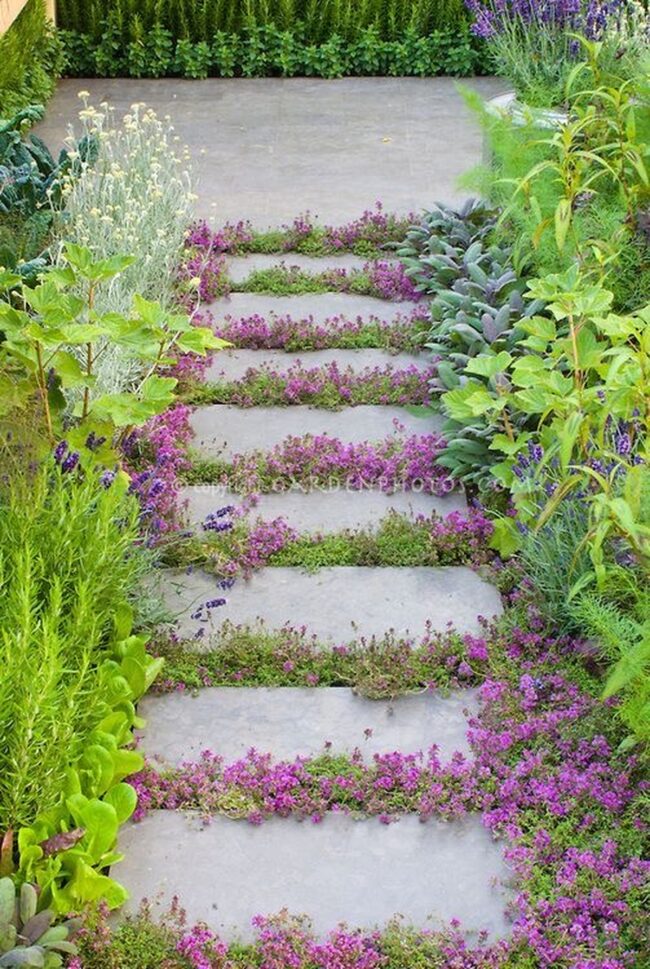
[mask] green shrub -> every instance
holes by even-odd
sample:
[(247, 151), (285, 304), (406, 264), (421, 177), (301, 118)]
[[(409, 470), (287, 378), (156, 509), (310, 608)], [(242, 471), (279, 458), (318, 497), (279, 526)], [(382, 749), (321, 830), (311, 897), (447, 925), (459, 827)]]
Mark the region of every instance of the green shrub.
[(115, 634), (113, 619), (133, 592), (140, 573), (140, 560), (132, 552), (139, 533), (137, 499), (125, 497), (117, 487), (103, 488), (94, 476), (82, 479), (49, 463), (34, 475), (11, 474), (11, 482), (0, 491), (0, 629), (0, 664), (4, 672), (0, 681), (0, 731), (4, 741), (0, 750), (0, 830), (32, 823), (39, 813), (52, 809), (62, 797), (65, 769), (82, 755), (90, 733), (102, 719), (101, 686), (97, 676), (98, 666)]
[(103, 898), (110, 908), (124, 903), (126, 891), (104, 872), (122, 858), (115, 851), (118, 829), (135, 809), (136, 793), (123, 779), (141, 768), (142, 756), (130, 749), (136, 702), (152, 683), (162, 664), (146, 655), (144, 638), (131, 635), (133, 612), (130, 602), (150, 560), (139, 550), (139, 506), (122, 477), (80, 472), (71, 456), (60, 463), (52, 459), (19, 474), (13, 467), (0, 492), (0, 662), (3, 672), (0, 685), (0, 832), (8, 832), (3, 841), (3, 869), (39, 886), (41, 904), (60, 914), (78, 910), (87, 902)]
[(271, 25), (283, 30), (290, 30), (298, 26), (306, 43), (324, 43), (335, 34), (347, 40), (355, 38), (362, 29), (374, 26), (382, 40), (399, 40), (407, 29), (415, 29), (421, 37), (441, 28), (455, 28), (467, 22), (463, 0), (317, 0), (249, 0), (245, 4), (238, 0), (114, 0), (59, 0), (57, 6), (59, 26), (100, 37), (105, 21), (115, 26), (122, 37), (136, 38), (156, 23), (171, 31), (174, 37), (196, 42), (210, 38), (218, 31), (240, 34), (246, 27)]
[(53, 93), (55, 78), (59, 75), (62, 62), (62, 47), (45, 14), (44, 0), (29, 0), (11, 27), (0, 39), (0, 118), (7, 118), (30, 103), (46, 101)]
[(309, 0), (251, 0), (245, 5), (236, 0), (205, 0), (201, 2), (161, 0), (126, 0), (113, 4), (98, 0), (87, 4), (76, 0), (63, 0), (59, 5), (60, 34), (66, 50), (66, 72), (74, 75), (131, 76), (289, 76), (400, 75), (470, 74), (481, 72), (480, 44), (470, 33), (462, 0), (326, 0), (322, 4)]

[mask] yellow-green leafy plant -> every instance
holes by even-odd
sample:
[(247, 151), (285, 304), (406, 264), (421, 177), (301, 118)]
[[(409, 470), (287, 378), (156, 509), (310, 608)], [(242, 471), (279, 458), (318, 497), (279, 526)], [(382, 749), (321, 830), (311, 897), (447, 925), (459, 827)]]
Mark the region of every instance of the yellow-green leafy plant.
[[(176, 378), (160, 376), (157, 369), (173, 362), (177, 353), (204, 353), (226, 345), (207, 328), (194, 326), (186, 314), (170, 311), (135, 294), (129, 315), (97, 309), (101, 288), (134, 264), (133, 257), (118, 255), (97, 261), (90, 250), (70, 243), (65, 246), (65, 265), (50, 271), (35, 288), (24, 285), (14, 293), (13, 303), (0, 302), (0, 330), (5, 338), (0, 345), (0, 385), (3, 389), (0, 417), (10, 425), (14, 412), (33, 408), (50, 445), (61, 435), (64, 424), (71, 429), (67, 439), (82, 445), (90, 431), (113, 445), (116, 436), (164, 411), (173, 401)], [(97, 370), (109, 349), (120, 351), (124, 357), (138, 365), (139, 377), (128, 390), (104, 394), (98, 387)], [(3, 277), (4, 285), (18, 283), (18, 278), (6, 272)]]

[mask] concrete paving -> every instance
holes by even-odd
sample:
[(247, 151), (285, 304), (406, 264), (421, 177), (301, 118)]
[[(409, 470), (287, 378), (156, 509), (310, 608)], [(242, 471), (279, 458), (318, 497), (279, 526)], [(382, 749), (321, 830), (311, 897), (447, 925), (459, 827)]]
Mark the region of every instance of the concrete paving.
[[(144, 101), (162, 116), (169, 114), (182, 141), (190, 148), (196, 177), (197, 215), (220, 223), (250, 218), (259, 228), (275, 227), (308, 210), (333, 224), (356, 218), (379, 198), (388, 210), (405, 214), (431, 205), (434, 201), (455, 202), (467, 195), (455, 187), (459, 176), (481, 160), (482, 135), (452, 78), (351, 78), (339, 79), (188, 79), (72, 79), (61, 81), (38, 132), (56, 150), (79, 111), (78, 91), (86, 89), (95, 105), (108, 100), (122, 116), (134, 101)], [(507, 89), (502, 81), (482, 77), (465, 83), (488, 98)]]
[[(324, 568), (311, 574), (295, 568), (270, 567), (254, 574), (249, 581), (240, 580), (226, 593), (220, 590), (215, 577), (201, 571), (166, 570), (160, 573), (165, 604), (177, 618), (177, 629), (182, 637), (191, 638), (202, 628), (206, 637), (217, 635), (225, 619), (235, 624), (252, 625), (259, 618), (272, 630), (288, 624), (297, 627), (304, 626), (321, 641), (340, 644), (362, 637), (380, 637), (392, 629), (399, 636), (423, 636), (428, 628), (443, 632), (451, 625), (460, 633), (478, 634), (481, 628), (478, 617), (490, 617), (501, 612), (499, 592), (467, 567), (433, 568), (388, 568), (346, 567)], [(202, 603), (226, 596), (226, 605), (203, 611), (200, 618), (194, 618)]]
[(304, 369), (323, 368), (335, 364), (341, 372), (350, 370), (357, 375), (368, 369), (389, 367), (396, 371), (414, 367), (425, 373), (433, 368), (428, 354), (395, 354), (385, 350), (375, 349), (342, 350), (336, 349), (302, 352), (286, 352), (279, 350), (264, 350), (234, 349), (215, 353), (206, 374), (206, 381), (211, 382), (233, 381), (242, 379), (249, 369), (262, 369), (285, 373), (292, 367), (299, 366)]
[(327, 742), (332, 753), (350, 753), (358, 747), (367, 760), (374, 755), (399, 751), (405, 754), (427, 751), (434, 743), (445, 760), (457, 750), (469, 755), (466, 710), (473, 716), (479, 710), (475, 691), (459, 691), (446, 696), (429, 693), (399, 697), (391, 701), (369, 700), (346, 688), (260, 688), (226, 687), (204, 689), (196, 697), (180, 694), (144, 697), (138, 704), (138, 714), (146, 719), (146, 728), (141, 733), (140, 749), (149, 756), (173, 764), (197, 759), (203, 750), (210, 749), (229, 762), (244, 756), (250, 748), (266, 753), (271, 752), (275, 760), (321, 755)]
[(261, 293), (234, 293), (210, 303), (209, 308), (217, 321), (229, 318), (235, 320), (256, 316), (266, 319), (273, 316), (290, 316), (293, 320), (313, 319), (317, 324), (338, 316), (350, 320), (376, 318), (389, 321), (409, 314), (418, 304), (406, 301), (394, 303), (370, 296), (339, 293), (306, 294), (291, 296), (277, 296)]
[(362, 405), (342, 411), (330, 411), (306, 406), (239, 408), (229, 405), (210, 405), (197, 408), (192, 414), (190, 422), (195, 435), (193, 446), (200, 454), (230, 459), (235, 454), (261, 449), (267, 451), (290, 436), (319, 435), (326, 434), (339, 439), (345, 443), (360, 443), (364, 441), (380, 441), (395, 433), (401, 435), (424, 435), (440, 430), (443, 420), (440, 415), (432, 413), (422, 416), (411, 413), (405, 408), (375, 405)]
[(459, 918), (466, 930), (486, 929), (491, 939), (508, 934), (509, 927), (502, 911), (508, 894), (500, 884), (510, 877), (499, 846), (476, 818), (452, 824), (433, 820), (423, 824), (415, 816), (405, 817), (388, 826), (375, 819), (360, 821), (331, 813), (320, 824), (275, 818), (257, 826), (219, 816), (203, 828), (197, 820), (176, 812), (160, 811), (124, 828), (120, 834), (119, 849), (127, 857), (115, 870), (115, 875), (131, 892), (130, 910), (135, 911), (143, 895), (163, 911), (177, 893), (191, 923), (202, 920), (226, 939), (252, 940), (251, 918), (257, 914), (275, 914), (284, 908), (295, 914), (306, 913), (313, 921), (315, 932), (322, 937), (342, 921), (353, 927), (375, 928), (400, 913), (410, 925), (436, 929), (453, 918)]
[[(314, 257), (297, 253), (275, 254), (264, 254), (260, 253), (237, 257), (227, 257), (227, 275), (235, 283), (240, 283), (249, 277), (252, 272), (282, 266), (286, 268), (297, 268), (311, 274), (317, 274), (329, 270), (362, 270), (369, 260), (347, 253), (322, 257)], [(388, 252), (382, 261), (396, 262), (395, 257)]]
[[(260, 494), (255, 505), (249, 507), (247, 513), (249, 520), (261, 518), (268, 521), (281, 517), (301, 533), (329, 533), (349, 529), (377, 529), (382, 519), (395, 512), (413, 519), (419, 516), (429, 517), (434, 513), (443, 516), (453, 511), (467, 509), (465, 494), (460, 489), (442, 497), (416, 492), (397, 492), (392, 495), (373, 490), (353, 491), (343, 488), (339, 491), (324, 490), (308, 492), (290, 491), (279, 494)], [(200, 525), (210, 514), (227, 505), (241, 507), (242, 497), (220, 485), (186, 486), (181, 492), (181, 501), (186, 503), (189, 520), (193, 525)]]

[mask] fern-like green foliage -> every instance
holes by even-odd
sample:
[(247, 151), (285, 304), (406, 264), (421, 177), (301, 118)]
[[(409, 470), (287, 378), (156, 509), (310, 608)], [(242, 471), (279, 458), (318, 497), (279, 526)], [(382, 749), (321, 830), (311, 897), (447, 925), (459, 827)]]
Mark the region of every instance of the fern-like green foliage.
[(55, 80), (60, 70), (62, 54), (61, 46), (45, 14), (44, 0), (29, 0), (11, 27), (0, 39), (0, 118), (6, 118), (32, 103), (46, 101), (53, 92)]
[(646, 745), (650, 742), (650, 591), (634, 583), (634, 574), (628, 571), (622, 579), (632, 593), (632, 600), (626, 608), (606, 598), (590, 593), (583, 594), (568, 606), (573, 619), (583, 632), (595, 639), (602, 649), (603, 654), (612, 665), (604, 685), (603, 698), (620, 697), (619, 714), (630, 733), (624, 744), (630, 747), (634, 742)]

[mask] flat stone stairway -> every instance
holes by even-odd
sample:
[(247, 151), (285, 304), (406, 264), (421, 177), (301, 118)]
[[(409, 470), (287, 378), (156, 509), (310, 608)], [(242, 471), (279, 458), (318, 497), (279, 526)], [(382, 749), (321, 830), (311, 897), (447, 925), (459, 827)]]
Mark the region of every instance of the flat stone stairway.
[[(501, 881), (508, 876), (500, 850), (475, 816), (456, 823), (405, 816), (392, 825), (333, 812), (317, 824), (278, 816), (258, 826), (219, 816), (204, 827), (199, 818), (176, 811), (154, 811), (137, 825), (127, 825), (119, 846), (126, 854), (118, 875), (131, 892), (133, 908), (142, 896), (163, 901), (177, 893), (191, 920), (202, 919), (228, 939), (251, 939), (251, 917), (287, 910), (312, 917), (316, 932), (323, 934), (341, 922), (370, 929), (399, 913), (416, 926), (435, 928), (456, 917), (466, 929), (485, 929), (493, 939), (507, 932)], [(225, 688), (204, 689), (197, 697), (180, 694), (145, 698), (139, 710), (147, 720), (140, 744), (153, 763), (194, 761), (208, 748), (231, 763), (253, 748), (278, 760), (318, 756), (327, 748), (334, 754), (416, 753), (437, 745), (444, 761), (457, 751), (471, 757), (466, 740), (467, 715), (477, 708), (472, 690), (441, 697), (427, 692), (389, 702), (365, 700), (346, 688)], [(500, 612), (499, 593), (469, 568), (325, 568), (311, 574), (296, 568), (269, 567), (219, 593), (215, 577), (199, 570), (170, 570), (161, 576), (164, 599), (177, 616), (177, 632), (183, 639), (218, 637), (224, 620), (249, 626), (261, 618), (268, 628), (303, 627), (324, 644), (340, 645), (361, 637), (420, 636), (427, 630), (478, 633), (480, 619)], [(235, 454), (268, 450), (291, 436), (327, 434), (347, 443), (382, 440), (393, 434), (428, 435), (439, 431), (439, 421), (399, 407), (375, 405), (332, 411), (303, 406), (240, 408), (227, 405), (198, 406), (191, 419), (200, 456), (230, 461)], [(326, 533), (352, 527), (373, 528), (392, 510), (412, 517), (465, 509), (462, 493), (439, 497), (413, 492), (350, 491), (340, 490), (262, 495), (251, 514), (269, 520), (280, 516), (302, 533)], [(411, 305), (341, 294), (282, 297), (235, 292), (212, 307), (217, 319), (291, 315), (324, 321), (335, 316), (390, 319), (413, 309)], [(378, 350), (286, 353), (236, 349), (216, 356), (207, 375), (210, 382), (234, 380), (261, 366), (284, 372), (299, 361), (304, 368), (390, 366), (427, 368), (426, 359)], [(199, 523), (222, 505), (240, 503), (243, 497), (217, 485), (185, 488), (191, 521)], [(299, 259), (289, 256), (232, 260), (233, 277), (241, 283), (251, 270), (279, 264), (309, 266), (312, 272), (337, 265), (356, 266), (359, 261)], [(197, 616), (197, 604), (224, 595), (227, 604)]]

